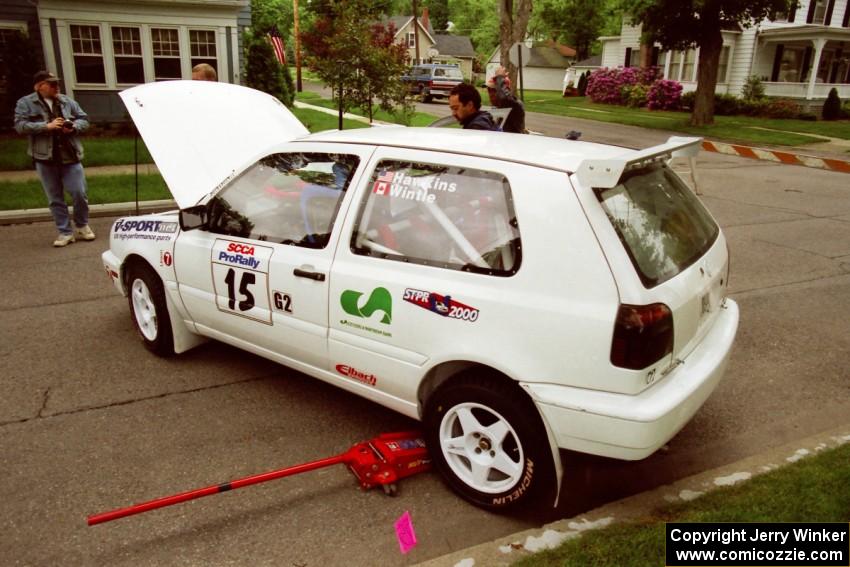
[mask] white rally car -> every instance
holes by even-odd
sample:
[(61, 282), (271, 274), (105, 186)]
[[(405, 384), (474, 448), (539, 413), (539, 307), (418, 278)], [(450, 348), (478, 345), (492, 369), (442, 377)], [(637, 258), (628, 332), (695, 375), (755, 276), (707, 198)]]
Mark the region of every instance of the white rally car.
[(648, 457), (679, 431), (707, 399), (723, 375), (738, 326), (738, 306), (726, 296), (729, 266), (725, 237), (707, 210), (668, 165), (671, 156), (697, 152), (699, 139), (679, 139), (642, 151), (591, 143), (492, 132), (392, 127), (310, 134), (285, 107), (268, 95), (238, 86), (204, 82), (167, 82), (138, 86), (120, 94), (181, 210), (116, 220), (103, 261), (118, 290), (128, 297), (132, 318), (145, 345), (160, 356), (183, 352), (211, 338), (281, 363), (421, 421), (434, 464), (454, 490), (478, 505), (496, 510), (557, 493), (562, 470), (559, 448), (630, 460)]

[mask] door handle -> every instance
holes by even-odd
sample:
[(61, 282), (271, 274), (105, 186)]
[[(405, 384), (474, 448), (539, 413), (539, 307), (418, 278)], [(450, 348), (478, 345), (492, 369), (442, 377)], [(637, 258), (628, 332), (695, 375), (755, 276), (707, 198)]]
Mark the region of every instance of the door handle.
[(315, 280), (316, 281), (325, 281), (325, 274), (317, 272), (307, 271), (295, 268), (293, 274), (298, 277), (302, 277)]

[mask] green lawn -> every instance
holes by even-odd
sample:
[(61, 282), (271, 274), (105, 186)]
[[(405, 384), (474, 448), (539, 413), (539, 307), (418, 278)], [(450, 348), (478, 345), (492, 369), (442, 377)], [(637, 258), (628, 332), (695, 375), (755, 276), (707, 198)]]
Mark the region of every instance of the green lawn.
[[(87, 177), (89, 204), (96, 204), (130, 202), (135, 201), (135, 180), (133, 175), (99, 175)], [(22, 182), (0, 182), (0, 210), (15, 210), (33, 208), (46, 208), (47, 202), (40, 181), (36, 179)], [(139, 201), (168, 199), (172, 197), (162, 177), (156, 173), (147, 175), (139, 175)], [(71, 204), (70, 198), (66, 196), (66, 200)]]
[(585, 97), (562, 97), (559, 93), (550, 91), (525, 91), (525, 106), (528, 111), (638, 126), (648, 128), (669, 130), (701, 136), (745, 143), (788, 145), (802, 145), (826, 140), (816, 135), (850, 139), (850, 121), (811, 121), (761, 118), (741, 116), (715, 116), (715, 125), (697, 128), (689, 125), (689, 114), (684, 112), (657, 111), (594, 103)]
[(732, 487), (719, 489), (690, 502), (669, 505), (654, 511), (639, 521), (619, 524), (586, 533), (581, 537), (564, 542), (560, 547), (524, 558), (515, 564), (522, 567), (582, 565), (629, 567), (640, 567), (665, 564), (665, 522), (848, 522), (850, 516), (850, 443), (757, 477)]
[[(310, 104), (336, 110), (337, 106), (336, 102), (330, 99), (323, 98), (317, 93), (307, 91), (295, 94), (297, 100)], [(411, 118), (410, 126), (428, 126), (440, 117), (431, 114), (419, 112), (414, 112)], [(376, 120), (401, 124), (404, 123), (402, 117), (382, 110), (376, 110), (373, 114), (373, 118)], [(361, 116), (367, 116), (367, 113), (358, 108), (348, 112)]]
[[(90, 137), (84, 136), (82, 140), (85, 154), (84, 163), (87, 167), (108, 165), (134, 164), (134, 148), (135, 140), (131, 137)], [(27, 140), (26, 136), (9, 135), (0, 137), (0, 171), (24, 170), (33, 168), (31, 158), (26, 154)], [(141, 137), (138, 141), (138, 151), (139, 163), (152, 163), (153, 161)]]

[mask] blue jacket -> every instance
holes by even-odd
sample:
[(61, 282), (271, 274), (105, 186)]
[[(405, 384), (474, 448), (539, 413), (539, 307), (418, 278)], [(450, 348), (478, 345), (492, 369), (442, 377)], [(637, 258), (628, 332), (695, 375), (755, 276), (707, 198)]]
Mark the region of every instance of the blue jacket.
[(479, 110), (474, 114), (470, 115), (463, 121), (461, 123), (463, 129), (488, 130), (499, 131), (498, 127), (489, 112)]
[[(29, 135), (28, 153), (33, 159), (41, 161), (49, 161), (53, 159), (53, 148), (54, 138), (53, 133), (48, 131), (47, 127), (50, 117), (46, 109), (39, 100), (39, 95), (34, 92), (19, 99), (16, 104), (14, 121), (15, 129), (19, 134), (25, 134)], [(68, 121), (72, 121), (75, 127), (73, 133), (63, 134), (69, 142), (78, 160), (82, 160), (84, 154), (82, 145), (77, 134), (86, 130), (89, 126), (88, 116), (76, 101), (59, 93), (57, 100), (60, 106), (61, 115)]]

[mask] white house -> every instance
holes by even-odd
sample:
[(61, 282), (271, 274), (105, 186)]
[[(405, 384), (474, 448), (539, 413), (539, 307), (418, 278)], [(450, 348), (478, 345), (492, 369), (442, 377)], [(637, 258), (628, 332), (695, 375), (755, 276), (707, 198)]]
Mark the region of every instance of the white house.
[(4, 0), (4, 6), (0, 8), (0, 24), (16, 23), (28, 32), (32, 44), (40, 46), (44, 67), (62, 78), (63, 89), (76, 99), (94, 120), (124, 120), (126, 112), (117, 95), (119, 91), (136, 84), (162, 80), (191, 78), (191, 69), (197, 63), (208, 63), (216, 69), (220, 82), (241, 83), (241, 32), (250, 22), (250, 0), (40, 0), (34, 3), (23, 0)]
[[(415, 31), (413, 16), (390, 16), (385, 23), (392, 23), (396, 30), (395, 41), (407, 47), (410, 64), (425, 63), (442, 63), (457, 64), (466, 80), (471, 78), (475, 53), (469, 37), (451, 34), (436, 34), (430, 22), (429, 13), (427, 7), (423, 11), (422, 16), (417, 19), (417, 26)], [(417, 41), (419, 57), (416, 57)]]
[[(565, 72), (575, 60), (576, 54), (575, 49), (550, 40), (540, 42), (525, 42), (514, 45), (510, 52), (511, 61), (519, 67), (521, 61), (522, 73), (522, 85), (524, 89), (548, 90), (561, 91)], [(500, 50), (498, 46), (487, 62), (486, 70), (488, 79), (501, 64)]]
[[(720, 60), (716, 92), (739, 95), (748, 77), (755, 74), (763, 81), (767, 95), (797, 100), (802, 106), (809, 109), (821, 106), (831, 88), (836, 88), (842, 100), (850, 97), (850, 0), (801, 0), (800, 7), (771, 21), (765, 20), (747, 29), (737, 28), (722, 31), (723, 45)], [(635, 66), (639, 64), (641, 28), (624, 21), (620, 36), (598, 38), (603, 45), (602, 67)], [(652, 53), (653, 63), (661, 67), (666, 78), (681, 82), (685, 91), (696, 90), (698, 49), (683, 51), (662, 51), (656, 44)]]

